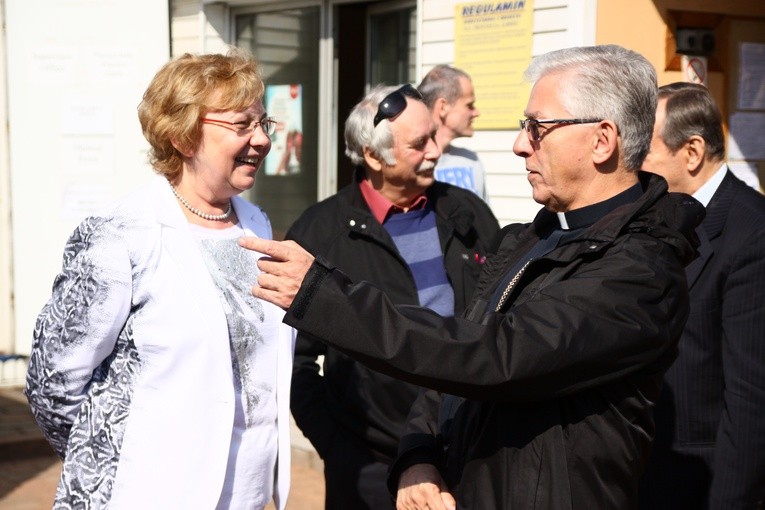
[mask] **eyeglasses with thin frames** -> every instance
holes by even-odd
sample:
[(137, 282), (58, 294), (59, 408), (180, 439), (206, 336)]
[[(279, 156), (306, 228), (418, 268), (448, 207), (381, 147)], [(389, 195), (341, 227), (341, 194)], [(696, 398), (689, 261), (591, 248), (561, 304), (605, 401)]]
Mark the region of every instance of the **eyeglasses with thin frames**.
[(406, 97), (408, 97), (422, 101), (423, 99), (419, 91), (410, 84), (406, 84), (389, 94), (380, 102), (378, 109), (373, 121), (373, 126), (376, 127), (384, 119), (393, 120), (405, 110), (407, 104)]
[(525, 130), (530, 135), (532, 141), (537, 142), (540, 140), (540, 136), (538, 126), (541, 124), (562, 124), (566, 125), (581, 124), (601, 122), (604, 119), (597, 119), (593, 118), (587, 119), (527, 119), (529, 118), (519, 120), (521, 130)]
[(274, 134), (277, 121), (272, 118), (264, 118), (250, 123), (245, 121), (235, 122), (231, 122), (220, 119), (213, 119), (204, 117), (199, 120), (203, 123), (217, 125), (233, 131), (239, 136), (251, 136), (255, 129), (259, 126), (262, 128), (266, 135), (270, 137)]

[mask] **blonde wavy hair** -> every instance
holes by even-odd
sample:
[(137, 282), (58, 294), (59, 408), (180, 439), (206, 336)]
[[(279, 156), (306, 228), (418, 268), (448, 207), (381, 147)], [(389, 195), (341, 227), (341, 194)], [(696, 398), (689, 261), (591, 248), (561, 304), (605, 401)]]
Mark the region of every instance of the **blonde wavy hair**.
[(195, 151), (201, 140), (201, 118), (210, 111), (244, 110), (263, 98), (264, 86), (257, 61), (249, 52), (233, 47), (225, 54), (194, 55), (187, 53), (166, 63), (156, 74), (146, 90), (138, 107), (138, 114), (144, 136), (150, 144), (149, 159), (155, 171), (172, 181), (182, 172), (182, 153)]

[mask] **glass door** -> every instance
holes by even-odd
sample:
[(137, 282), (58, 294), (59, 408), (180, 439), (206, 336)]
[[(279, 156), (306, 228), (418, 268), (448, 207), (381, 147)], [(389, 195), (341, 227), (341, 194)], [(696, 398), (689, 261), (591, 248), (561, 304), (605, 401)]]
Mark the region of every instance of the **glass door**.
[(338, 114), (336, 135), (337, 173), (338, 188), (351, 182), (355, 169), (344, 153), (344, 128), (346, 117), (356, 103), (375, 85), (382, 83), (389, 84), (414, 83), (416, 79), (416, 2), (409, 0), (397, 1), (345, 3), (336, 5), (334, 52), (337, 64), (336, 101)]
[(395, 1), (369, 5), (369, 36), (368, 49), (369, 53), (368, 76), (368, 85), (373, 86), (380, 83), (392, 85), (402, 83), (414, 83), (416, 79), (416, 6), (414, 2), (408, 1)]
[(282, 239), (289, 227), (302, 211), (317, 201), (318, 150), (319, 72), (320, 9), (316, 6), (262, 13), (240, 14), (235, 17), (235, 45), (251, 50), (261, 65), (262, 76), (266, 85), (265, 106), (269, 114), (277, 120), (277, 129), (272, 138), (272, 148), (247, 199), (262, 207), (270, 217), (275, 239)]
[(323, 0), (307, 6), (285, 1), (283, 10), (272, 10), (267, 7), (245, 7), (234, 12), (234, 44), (252, 51), (261, 64), (266, 88), (265, 107), (278, 123), (271, 151), (248, 199), (264, 208), (271, 219), (275, 238), (281, 239), (300, 213), (315, 202), (351, 182), (354, 169), (344, 153), (344, 127), (347, 114), (372, 86), (378, 83), (396, 84), (416, 81), (416, 4), (414, 0), (371, 1)]

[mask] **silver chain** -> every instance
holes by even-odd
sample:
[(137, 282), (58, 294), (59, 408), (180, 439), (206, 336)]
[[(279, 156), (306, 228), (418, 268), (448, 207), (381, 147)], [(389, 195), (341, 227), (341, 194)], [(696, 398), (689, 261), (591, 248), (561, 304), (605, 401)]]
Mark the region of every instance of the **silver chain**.
[(509, 283), (503, 292), (497, 305), (494, 312), (499, 312), (502, 307), (505, 303), (508, 296), (530, 263), (534, 259), (529, 259), (513, 278)]

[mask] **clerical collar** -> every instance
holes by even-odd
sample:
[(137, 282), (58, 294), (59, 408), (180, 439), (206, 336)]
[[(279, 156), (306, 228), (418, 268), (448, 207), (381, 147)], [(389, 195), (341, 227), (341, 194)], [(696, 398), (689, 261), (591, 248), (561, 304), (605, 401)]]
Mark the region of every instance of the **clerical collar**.
[(556, 213), (560, 224), (560, 228), (564, 230), (574, 230), (590, 226), (612, 211), (619, 207), (636, 201), (643, 195), (643, 189), (639, 182), (635, 185), (607, 200), (567, 212), (560, 212)]

